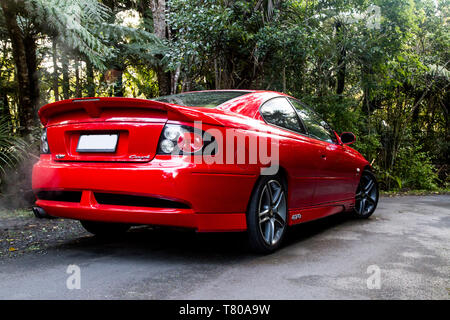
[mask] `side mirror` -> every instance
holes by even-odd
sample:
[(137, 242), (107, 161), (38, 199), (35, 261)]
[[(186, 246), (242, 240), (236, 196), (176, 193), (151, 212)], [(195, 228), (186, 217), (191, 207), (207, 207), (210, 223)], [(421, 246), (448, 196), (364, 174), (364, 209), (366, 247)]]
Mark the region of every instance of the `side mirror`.
[(348, 145), (353, 143), (356, 142), (356, 137), (353, 133), (349, 132), (345, 132), (340, 135), (340, 139), (343, 144)]

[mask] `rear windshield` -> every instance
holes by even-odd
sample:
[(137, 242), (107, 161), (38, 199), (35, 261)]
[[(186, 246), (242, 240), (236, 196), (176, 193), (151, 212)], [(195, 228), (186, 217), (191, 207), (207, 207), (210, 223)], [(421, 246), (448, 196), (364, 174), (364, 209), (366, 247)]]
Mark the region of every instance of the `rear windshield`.
[(201, 92), (194, 92), (177, 94), (159, 97), (152, 100), (185, 106), (204, 107), (209, 108), (213, 108), (227, 101), (240, 96), (250, 93), (252, 91), (203, 91)]

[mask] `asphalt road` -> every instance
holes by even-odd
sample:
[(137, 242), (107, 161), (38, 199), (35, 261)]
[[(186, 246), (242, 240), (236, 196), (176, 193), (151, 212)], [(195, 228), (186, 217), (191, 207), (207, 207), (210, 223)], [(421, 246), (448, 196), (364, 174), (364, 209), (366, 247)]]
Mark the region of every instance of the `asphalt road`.
[[(32, 252), (15, 257), (3, 257), (0, 261), (0, 299), (367, 299), (450, 299), (450, 195), (439, 196), (382, 198), (374, 215), (368, 220), (354, 220), (343, 214), (298, 226), (292, 229), (282, 249), (272, 255), (260, 256), (249, 253), (244, 245), (244, 234), (196, 234), (191, 232), (137, 228), (118, 239), (106, 241), (82, 233), (74, 239), (50, 244), (43, 252)], [(68, 265), (79, 265), (81, 289), (67, 289), (66, 282), (70, 275), (66, 273)]]

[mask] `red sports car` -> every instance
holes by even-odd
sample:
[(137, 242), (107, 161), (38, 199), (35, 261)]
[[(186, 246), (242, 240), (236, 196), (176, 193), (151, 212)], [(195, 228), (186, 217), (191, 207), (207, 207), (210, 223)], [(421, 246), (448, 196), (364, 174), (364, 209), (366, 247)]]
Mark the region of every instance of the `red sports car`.
[(374, 212), (378, 201), (378, 186), (369, 164), (358, 152), (348, 146), (355, 141), (355, 136), (347, 131), (339, 136), (315, 113), (300, 101), (288, 95), (269, 91), (218, 90), (182, 93), (150, 100), (127, 98), (88, 98), (59, 101), (42, 107), (38, 113), (45, 130), (42, 136), (40, 161), (33, 167), (33, 187), (37, 200), (33, 210), (37, 217), (62, 217), (80, 220), (82, 225), (90, 232), (100, 235), (126, 231), (130, 225), (143, 224), (172, 226), (192, 228), (200, 232), (247, 231), (251, 248), (261, 252), (271, 252), (279, 247), (288, 226), (320, 218), (344, 211), (351, 211), (356, 217), (367, 218)]

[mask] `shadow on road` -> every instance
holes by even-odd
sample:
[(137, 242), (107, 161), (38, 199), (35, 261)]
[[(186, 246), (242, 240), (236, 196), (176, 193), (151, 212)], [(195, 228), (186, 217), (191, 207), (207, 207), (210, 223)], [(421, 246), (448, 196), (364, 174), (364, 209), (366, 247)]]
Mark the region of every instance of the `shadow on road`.
[[(198, 233), (188, 230), (142, 226), (132, 228), (129, 232), (112, 239), (105, 239), (90, 235), (82, 237), (49, 247), (50, 250), (55, 249), (61, 252), (91, 255), (112, 255), (123, 258), (134, 258), (138, 257), (151, 259), (157, 256), (164, 257), (196, 259), (202, 260), (206, 258), (211, 261), (223, 262), (223, 261), (258, 256), (251, 252), (247, 245), (247, 236), (246, 232), (236, 233)], [(298, 225), (290, 228), (281, 249), (294, 246), (336, 227), (354, 221), (348, 214), (344, 213), (318, 220)]]

